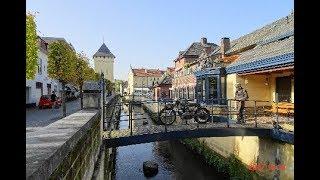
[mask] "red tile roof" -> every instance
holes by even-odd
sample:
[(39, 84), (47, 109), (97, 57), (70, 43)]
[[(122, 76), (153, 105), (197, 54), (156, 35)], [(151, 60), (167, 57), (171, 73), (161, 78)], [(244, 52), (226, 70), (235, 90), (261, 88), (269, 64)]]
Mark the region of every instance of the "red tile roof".
[(165, 71), (157, 69), (146, 69), (142, 68), (140, 69), (132, 69), (134, 76), (147, 77), (149, 76), (154, 77), (161, 77), (165, 72)]
[(167, 67), (167, 69), (170, 73), (174, 72), (175, 68), (173, 67)]

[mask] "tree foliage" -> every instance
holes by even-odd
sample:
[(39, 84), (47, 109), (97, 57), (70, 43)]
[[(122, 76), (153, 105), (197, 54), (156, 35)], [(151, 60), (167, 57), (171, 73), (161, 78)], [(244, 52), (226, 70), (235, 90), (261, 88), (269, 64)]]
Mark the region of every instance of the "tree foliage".
[(72, 83), (74, 79), (75, 73), (76, 57), (77, 59), (76, 54), (75, 52), (66, 41), (55, 41), (49, 45), (48, 60), (48, 76), (53, 79), (57, 79), (58, 81), (62, 83), (63, 92), (62, 94), (62, 98), (63, 116), (66, 117), (66, 112), (65, 93), (65, 87), (66, 83)]
[(49, 45), (48, 62), (48, 76), (51, 78), (59, 80), (62, 83), (66, 83), (73, 82), (75, 74), (76, 57), (76, 53), (72, 50), (68, 43), (64, 41), (58, 41), (54, 42)]
[(35, 17), (33, 14), (29, 13), (26, 16), (26, 78), (29, 79), (34, 79), (36, 72), (37, 68), (38, 50), (38, 41), (36, 32), (36, 28)]
[(94, 71), (93, 69), (89, 67), (89, 65), (86, 61), (86, 55), (82, 53), (79, 53), (77, 56), (75, 64), (75, 70), (74, 75), (75, 73), (74, 80), (74, 84), (79, 87), (82, 87), (83, 83), (88, 80), (93, 80), (94, 78)]
[(116, 80), (114, 84), (115, 88), (114, 86), (116, 92), (122, 93), (120, 91), (120, 86), (123, 85), (123, 81), (121, 80)]
[[(115, 84), (110, 81), (111, 80), (105, 79), (104, 78), (104, 82), (107, 93), (108, 92), (114, 91), (115, 88)], [(100, 81), (101, 77), (101, 74), (99, 73), (95, 73), (94, 79), (97, 81)]]
[(94, 79), (95, 81), (99, 81), (101, 77), (102, 76), (98, 73), (95, 73)]
[(86, 61), (86, 55), (83, 53), (78, 53), (77, 56), (75, 64), (74, 80), (73, 84), (74, 84), (79, 88), (80, 92), (80, 98), (81, 108), (83, 108), (83, 99), (82, 88), (85, 81), (90, 80), (94, 80), (95, 76), (94, 70), (93, 69), (89, 67), (89, 65)]
[(113, 84), (110, 80), (106, 79), (105, 78), (105, 82), (106, 90), (109, 92), (114, 91), (114, 82)]
[(96, 80), (96, 78), (95, 75), (96, 77), (94, 69), (90, 67), (89, 66), (88, 73), (88, 77), (89, 79), (87, 80)]

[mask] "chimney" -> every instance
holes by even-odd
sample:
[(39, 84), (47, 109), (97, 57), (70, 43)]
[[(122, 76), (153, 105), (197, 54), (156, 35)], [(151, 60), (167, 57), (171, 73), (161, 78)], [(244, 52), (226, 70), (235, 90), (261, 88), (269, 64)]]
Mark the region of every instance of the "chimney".
[(202, 36), (200, 43), (201, 41), (202, 46), (203, 45), (207, 44), (207, 38), (203, 37)]
[(228, 51), (230, 48), (230, 39), (226, 37), (223, 37), (221, 40), (221, 50), (222, 56), (224, 56), (226, 51)]

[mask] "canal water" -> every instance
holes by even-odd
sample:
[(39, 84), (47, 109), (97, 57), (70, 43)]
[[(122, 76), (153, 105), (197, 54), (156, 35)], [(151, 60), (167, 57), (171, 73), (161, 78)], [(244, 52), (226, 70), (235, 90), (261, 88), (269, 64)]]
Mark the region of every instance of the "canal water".
[[(161, 142), (157, 142), (118, 147), (116, 151), (115, 168), (113, 179), (119, 180), (130, 179), (181, 179), (185, 180), (190, 179), (190, 180), (221, 179), (227, 179), (226, 177), (219, 173), (214, 169), (208, 166), (197, 156), (188, 149), (186, 149), (179, 141), (165, 141)], [(151, 160), (157, 162), (159, 166), (159, 171), (156, 176), (149, 178), (145, 178), (143, 171), (143, 161)], [(128, 121), (120, 121), (120, 129), (124, 129), (128, 128)], [(133, 114), (138, 114), (144, 112), (141, 107), (134, 107)], [(149, 117), (145, 114), (143, 115), (135, 115), (134, 119), (142, 117)], [(125, 106), (121, 113), (123, 115), (127, 114), (127, 110)], [(142, 125), (142, 122), (137, 121), (133, 125)], [(122, 116), (120, 120), (127, 120), (127, 117)], [(148, 119), (149, 124), (152, 122)]]

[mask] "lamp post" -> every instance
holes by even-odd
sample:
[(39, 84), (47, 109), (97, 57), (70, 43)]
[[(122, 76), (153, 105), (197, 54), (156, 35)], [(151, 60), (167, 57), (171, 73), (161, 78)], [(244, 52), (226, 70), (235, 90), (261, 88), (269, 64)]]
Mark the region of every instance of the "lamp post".
[(141, 96), (143, 93), (143, 80), (144, 80), (142, 76), (141, 85)]

